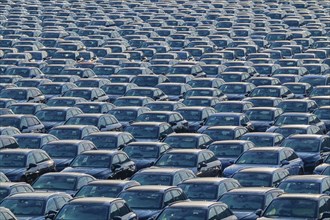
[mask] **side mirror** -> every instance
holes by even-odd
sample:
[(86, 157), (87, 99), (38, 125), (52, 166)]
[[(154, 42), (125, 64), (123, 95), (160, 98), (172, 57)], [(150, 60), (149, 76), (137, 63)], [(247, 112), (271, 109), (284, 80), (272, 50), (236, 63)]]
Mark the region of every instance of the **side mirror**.
[(114, 170), (115, 170), (121, 167), (120, 166), (119, 164), (113, 164), (112, 166), (111, 164), (111, 169)]
[(255, 214), (260, 217), (262, 213), (262, 209), (259, 209), (255, 211)]
[(22, 126), (21, 129), (23, 130), (29, 128), (26, 126)]
[(37, 165), (33, 163), (30, 163), (28, 167), (28, 169), (30, 169), (36, 167), (37, 167)]
[(167, 134), (161, 134), (160, 137), (161, 140), (165, 139), (167, 136)]
[(285, 160), (281, 162), (281, 166), (289, 165), (291, 163), (289, 161)]
[(45, 216), (46, 219), (51, 219), (51, 220), (55, 218), (57, 212), (52, 210), (50, 210)]
[(208, 165), (204, 162), (200, 162), (202, 163), (199, 163), (198, 168), (200, 169), (207, 166)]

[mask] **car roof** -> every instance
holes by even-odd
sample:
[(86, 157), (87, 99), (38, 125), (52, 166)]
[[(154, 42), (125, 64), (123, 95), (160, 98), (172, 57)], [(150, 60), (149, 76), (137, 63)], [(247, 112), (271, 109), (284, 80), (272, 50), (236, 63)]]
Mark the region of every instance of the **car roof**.
[(229, 178), (213, 177), (205, 177), (201, 178), (195, 178), (186, 180), (183, 182), (184, 184), (189, 183), (197, 183), (214, 184), (218, 184), (225, 181), (231, 181), (234, 179)]
[(172, 174), (176, 173), (176, 172), (185, 170), (187, 169), (179, 168), (169, 168), (151, 167), (152, 168), (147, 168), (143, 169), (138, 172), (137, 173), (137, 174), (144, 173), (153, 173), (158, 174), (156, 173)]
[(41, 176), (41, 177), (46, 176), (61, 176), (76, 177), (91, 176), (85, 173), (69, 172), (49, 172), (51, 173), (46, 173)]
[(121, 185), (123, 186), (129, 183), (134, 183), (139, 184), (139, 183), (133, 180), (113, 180), (107, 179), (109, 180), (95, 180), (91, 182), (88, 183), (88, 185), (109, 185), (107, 184), (112, 185)]
[(239, 173), (244, 172), (249, 172), (253, 173), (257, 172), (268, 173), (270, 174), (275, 172), (276, 171), (280, 171), (280, 170), (284, 171), (286, 169), (281, 168), (267, 167), (253, 167), (249, 168), (244, 168), (238, 171)]
[(325, 197), (330, 198), (330, 196), (329, 196), (322, 194), (302, 194), (304, 193), (300, 194), (292, 194), (286, 193), (288, 194), (283, 194), (276, 198), (279, 199), (293, 198), (298, 199), (305, 199), (318, 200), (323, 197)]
[(99, 197), (85, 197), (83, 198), (76, 198), (70, 201), (69, 204), (82, 203), (90, 203), (105, 204), (109, 204), (115, 201), (122, 201), (122, 199), (118, 198)]
[(240, 187), (242, 188), (237, 188), (233, 189), (226, 193), (246, 193), (259, 194), (263, 194), (270, 191), (275, 190), (281, 190), (277, 188), (265, 187)]
[(25, 192), (27, 193), (22, 193), (14, 194), (6, 198), (11, 198), (26, 199), (30, 198), (35, 199), (39, 199), (46, 200), (50, 198), (51, 197), (58, 195), (69, 195), (65, 193), (55, 192)]
[(0, 152), (1, 153), (14, 153), (29, 154), (30, 152), (37, 151), (42, 151), (39, 149), (35, 149), (21, 148), (18, 148), (14, 149), (2, 149)]
[(174, 188), (178, 188), (174, 186), (155, 185), (142, 185), (140, 186), (135, 186), (125, 190), (126, 191), (152, 191), (163, 192), (169, 189)]
[(330, 177), (325, 175), (293, 175), (288, 177), (284, 180), (283, 181), (283, 182), (290, 181), (290, 182), (293, 181), (310, 182), (322, 182), (322, 180), (327, 179), (329, 179)]
[(169, 207), (192, 208), (198, 208), (207, 209), (215, 204), (224, 204), (222, 203), (217, 202), (201, 201), (185, 201), (181, 202), (178, 202), (170, 205)]

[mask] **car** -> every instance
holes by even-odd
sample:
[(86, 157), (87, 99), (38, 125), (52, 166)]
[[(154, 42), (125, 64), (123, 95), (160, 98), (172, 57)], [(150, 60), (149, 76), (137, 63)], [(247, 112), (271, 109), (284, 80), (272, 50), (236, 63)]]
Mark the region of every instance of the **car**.
[(116, 117), (117, 119), (121, 124), (123, 128), (125, 128), (133, 122), (136, 121), (137, 117), (142, 114), (150, 111), (150, 109), (146, 107), (138, 106), (125, 106), (121, 107), (116, 107), (109, 111), (108, 114), (110, 114)]
[(213, 108), (209, 107), (182, 107), (175, 110), (178, 112), (184, 117), (184, 119), (188, 121), (188, 132), (195, 132), (204, 124), (208, 117), (216, 112)]
[(318, 107), (315, 101), (311, 100), (292, 99), (288, 100), (283, 100), (277, 107), (282, 109), (284, 113), (285, 112), (310, 112), (310, 113), (317, 109)]
[(219, 160), (217, 160), (212, 151), (201, 149), (174, 149), (166, 152), (155, 162), (154, 166), (159, 167), (164, 167), (185, 168), (189, 169), (194, 172), (196, 176), (201, 177), (213, 177), (220, 176), (222, 172), (221, 164)]
[(117, 197), (124, 199), (132, 210), (136, 213), (139, 219), (147, 219), (154, 218), (166, 207), (174, 203), (184, 201), (188, 201), (187, 197), (181, 188), (174, 186), (135, 186), (127, 189), (121, 192)]
[(97, 180), (95, 178), (87, 174), (79, 173), (70, 173), (55, 172), (51, 173), (48, 173), (41, 176), (33, 182), (32, 186), (35, 191), (40, 192), (49, 192), (53, 191), (58, 192), (63, 192), (68, 194), (72, 196), (82, 187), (95, 180)]
[(135, 171), (136, 167), (134, 162), (130, 160), (126, 153), (110, 150), (90, 150), (81, 153), (75, 157), (69, 165), (69, 166), (62, 170), (61, 172), (74, 172), (85, 173), (93, 176), (98, 179), (124, 179), (131, 176)]
[(18, 218), (28, 218), (26, 217), (35, 218), (42, 218), (49, 217), (53, 215), (67, 202), (73, 198), (69, 195), (64, 193), (50, 192), (32, 192), (28, 193), (20, 193), (12, 195), (8, 197), (1, 202), (1, 206), (7, 208), (13, 212)]
[(34, 115), (37, 111), (41, 110), (47, 107), (48, 106), (42, 103), (34, 103), (24, 102), (22, 103), (14, 103), (7, 108), (11, 109), (14, 113), (15, 114), (30, 114)]
[(31, 184), (20, 182), (19, 183), (13, 182), (1, 182), (0, 185), (0, 191), (1, 193), (0, 197), (0, 201), (11, 195), (18, 193), (21, 193), (34, 192), (34, 189), (29, 185)]
[(122, 130), (122, 126), (119, 122), (114, 116), (106, 114), (100, 114), (82, 113), (81, 111), (82, 114), (73, 115), (72, 117), (67, 119), (64, 123), (64, 125), (92, 125), (96, 127), (101, 131), (120, 131)]
[(136, 165), (136, 170), (138, 170), (152, 166), (160, 156), (167, 152), (171, 147), (167, 144), (162, 142), (131, 142), (122, 148), (122, 149)]
[(15, 100), (18, 102), (25, 102), (40, 103), (44, 103), (45, 101), (45, 97), (39, 89), (32, 87), (10, 87), (12, 88), (8, 88), (1, 90), (0, 94), (0, 98), (10, 98)]
[(45, 127), (46, 131), (48, 131), (52, 128), (59, 125), (63, 125), (66, 121), (70, 119), (70, 118), (83, 113), (79, 108), (73, 107), (46, 107), (36, 112), (35, 115), (43, 124)]
[(84, 137), (83, 140), (88, 140), (94, 143), (97, 148), (98, 149), (102, 149), (106, 150), (106, 149), (110, 150), (121, 149), (131, 142), (135, 141), (134, 137), (129, 133), (127, 132), (118, 132), (112, 131), (110, 132), (98, 132), (92, 133), (87, 136)]
[(191, 170), (183, 168), (146, 168), (140, 170), (134, 174), (130, 179), (138, 182), (142, 185), (160, 185), (175, 186), (188, 179), (192, 179), (196, 177), (196, 176)]
[(168, 135), (174, 132), (172, 128), (169, 123), (163, 122), (134, 122), (127, 127), (126, 126), (125, 131), (131, 133), (136, 140), (139, 141), (162, 141)]
[(232, 176), (232, 178), (237, 180), (240, 184), (241, 186), (246, 187), (277, 187), (281, 182), (282, 181), (289, 176), (289, 172), (288, 170), (283, 168), (259, 167), (254, 167), (250, 168), (246, 168), (239, 170), (235, 173)]
[(181, 114), (177, 112), (165, 111), (150, 111), (143, 113), (138, 116), (135, 121), (138, 122), (166, 122), (170, 124), (175, 132), (183, 132), (187, 131), (188, 127), (188, 122), (183, 118)]
[(230, 191), (225, 193), (224, 195), (220, 197), (218, 201), (227, 204), (235, 215), (240, 219), (257, 219), (261, 213), (269, 204), (272, 200), (282, 194), (283, 194), (283, 190), (267, 187), (241, 187), (243, 188), (234, 189)]
[(72, 107), (78, 103), (82, 102), (86, 102), (87, 100), (83, 98), (77, 97), (56, 97), (49, 99), (46, 103), (46, 105), (49, 107)]
[(156, 220), (173, 219), (173, 215), (177, 218), (184, 220), (193, 219), (208, 219), (209, 216), (215, 219), (230, 219), (234, 220), (238, 219), (232, 212), (228, 207), (228, 206), (223, 203), (219, 202), (196, 201), (190, 201), (188, 202), (180, 202), (172, 204), (167, 207), (157, 216)]
[[(101, 102), (103, 101), (107, 101), (109, 98), (103, 90), (99, 88), (93, 88), (80, 87), (76, 88), (72, 88), (64, 93), (62, 96), (63, 97), (78, 97), (86, 99), (88, 101), (97, 101)], [(1, 92), (0, 94), (1, 96)]]
[(244, 82), (227, 82), (222, 85), (221, 85), (219, 89), (227, 96), (228, 100), (241, 100), (250, 94), (252, 90), (256, 88), (252, 83)]
[(318, 194), (317, 195), (311, 194), (283, 194), (275, 198), (274, 198), (264, 211), (258, 220), (263, 220), (271, 218), (274, 216), (278, 216), (278, 218), (291, 218), (302, 219), (306, 218), (317, 219), (325, 219), (329, 217), (328, 208), (330, 197), (326, 195)]
[(279, 116), (272, 126), (268, 129), (265, 131), (270, 132), (272, 132), (280, 126), (285, 125), (314, 125), (319, 127), (322, 133), (324, 133), (326, 132), (326, 128), (324, 123), (317, 118), (317, 116), (311, 113), (283, 113), (283, 114)]
[(278, 106), (276, 107), (253, 107), (247, 110), (245, 113), (250, 120), (250, 121), (254, 128), (254, 131), (261, 132), (263, 132), (267, 130), (276, 120), (283, 112), (283, 110)]
[(185, 107), (185, 106), (182, 102), (176, 101), (156, 101), (149, 103), (144, 106), (146, 107), (153, 111), (174, 111), (178, 109), (178, 108)]
[(240, 140), (247, 140), (253, 142), (256, 147), (275, 146), (279, 146), (285, 138), (282, 134), (274, 132), (255, 132), (251, 133), (247, 133), (241, 136)]
[(73, 88), (77, 87), (74, 83), (68, 82), (48, 82), (50, 83), (45, 83), (38, 86), (38, 88), (44, 95), (46, 100), (50, 100), (49, 99), (54, 97), (58, 97), (62, 96), (65, 92)]
[(242, 153), (238, 159), (230, 166), (224, 169), (223, 174), (224, 177), (230, 177), (236, 172), (241, 169), (245, 168), (256, 167), (273, 167), (277, 168), (281, 167), (289, 170), (290, 175), (304, 174), (304, 163), (292, 149), (287, 147), (255, 147), (257, 148), (252, 148)]
[(329, 195), (330, 193), (330, 188), (329, 184), (330, 180), (330, 176), (318, 175), (306, 175), (302, 176), (292, 176), (288, 177), (284, 180), (278, 185), (278, 188), (284, 190), (285, 193), (289, 193), (314, 194), (325, 194)]
[(293, 94), (294, 92), (294, 97), (295, 99), (304, 98), (310, 96), (310, 92), (312, 91), (312, 87), (309, 83), (295, 82), (286, 82), (288, 83), (283, 83), (283, 86), (286, 86)]
[(87, 197), (104, 197), (113, 198), (118, 197), (118, 194), (123, 191), (129, 188), (140, 185), (138, 182), (130, 180), (94, 180), (81, 187), (75, 195), (74, 197), (76, 198)]
[(328, 113), (330, 111), (330, 107), (328, 106), (323, 106), (321, 107), (320, 107), (313, 112), (313, 114), (315, 114), (321, 121), (325, 123), (326, 129), (328, 131), (330, 131), (330, 117)]
[(203, 177), (205, 178), (198, 178), (190, 179), (186, 180), (178, 185), (184, 192), (188, 198), (192, 201), (215, 201), (225, 193), (234, 189), (238, 188), (242, 187), (241, 186), (237, 180), (230, 178), (209, 177), (207, 178)]
[(252, 90), (250, 94), (249, 93), (249, 97), (265, 97), (263, 96), (272, 97), (277, 97), (285, 99), (291, 99), (295, 96), (294, 95), (287, 87), (279, 85), (271, 85), (273, 86), (268, 85), (266, 86), (259, 86)]
[(50, 129), (48, 133), (53, 135), (59, 139), (62, 140), (69, 140), (71, 139), (76, 140), (80, 140), (92, 133), (97, 132), (99, 132), (99, 129), (97, 127), (90, 125), (59, 125)]
[(249, 130), (250, 131), (254, 131), (254, 128), (248, 117), (243, 113), (235, 113), (232, 112), (228, 113), (217, 113), (213, 114), (206, 120), (204, 125), (196, 132), (201, 133), (211, 126), (242, 126)]
[(77, 215), (79, 218), (92, 219), (128, 219), (126, 220), (133, 219), (137, 219), (137, 215), (130, 209), (125, 200), (118, 198), (109, 198), (101, 197), (91, 198), (76, 198), (70, 201), (62, 207), (60, 211), (56, 215), (53, 219), (55, 220), (66, 219), (77, 219)]
[(168, 135), (164, 140), (164, 142), (168, 144), (171, 148), (178, 149), (203, 149), (207, 148), (208, 145), (212, 143), (212, 139), (209, 136), (205, 134), (191, 133), (186, 133), (180, 134), (175, 133)]
[(5, 173), (8, 178), (12, 181), (16, 181), (17, 182), (21, 181), (30, 183), (34, 181), (38, 176), (43, 174), (49, 172), (55, 171), (55, 164), (54, 162), (45, 151), (38, 149), (3, 149), (0, 153), (1, 160), (0, 171)]
[(59, 140), (54, 136), (49, 134), (35, 133), (26, 133), (22, 134), (16, 134), (13, 136), (16, 140), (19, 146), (19, 148), (28, 148), (39, 149), (44, 145), (52, 141)]
[(16, 114), (12, 114), (14, 115), (1, 115), (0, 118), (0, 126), (4, 126), (4, 127), (8, 126), (12, 126), (18, 129), (19, 129), (20, 132), (25, 133), (33, 132), (40, 133), (44, 133), (45, 131), (45, 127), (36, 116), (30, 115)]

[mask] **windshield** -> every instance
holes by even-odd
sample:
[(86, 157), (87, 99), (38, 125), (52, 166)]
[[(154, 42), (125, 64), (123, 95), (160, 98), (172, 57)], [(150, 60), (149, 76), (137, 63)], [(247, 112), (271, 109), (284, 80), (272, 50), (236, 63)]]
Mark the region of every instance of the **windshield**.
[(74, 159), (70, 165), (72, 167), (84, 167), (103, 168), (109, 168), (111, 163), (111, 157), (110, 155), (96, 154), (83, 154), (79, 155)]
[(276, 121), (274, 125), (277, 126), (285, 125), (290, 124), (302, 124), (307, 125), (308, 123), (308, 117), (304, 116), (280, 116)]
[(250, 95), (252, 97), (280, 97), (280, 91), (279, 89), (267, 88), (258, 88), (254, 89)]
[(2, 206), (9, 209), (13, 212), (14, 215), (19, 216), (44, 216), (45, 202), (46, 201), (34, 199), (17, 199), (11, 198), (13, 199), (6, 199), (1, 203), (1, 207)]
[(311, 138), (289, 138), (285, 140), (284, 141), (281, 145), (281, 146), (285, 147), (289, 147), (293, 149), (296, 152), (319, 152), (320, 150), (320, 141), (319, 139)]
[(321, 85), (325, 85), (326, 83), (326, 78), (324, 77), (304, 77), (299, 81), (301, 82), (308, 83), (314, 87), (315, 86)]
[(234, 158), (238, 157), (242, 153), (244, 149), (242, 145), (230, 144), (213, 144), (208, 147), (209, 151), (210, 150), (214, 153), (216, 157), (233, 158), (234, 156)]
[(209, 117), (205, 124), (207, 126), (239, 126), (239, 117), (233, 116), (224, 116), (214, 115)]
[(8, 189), (4, 188), (0, 188), (0, 201), (1, 201), (5, 198), (10, 194), (10, 191)]
[(134, 121), (136, 119), (137, 115), (137, 111), (131, 110), (112, 110), (111, 109), (110, 114), (114, 115), (117, 119), (119, 121)]
[(62, 87), (58, 85), (41, 85), (38, 87), (44, 95), (57, 95), (61, 94), (62, 90)]
[(307, 110), (307, 103), (301, 102), (282, 102), (277, 106), (282, 109), (283, 109), (284, 112), (306, 112)]
[(77, 97), (86, 98), (84, 99), (89, 100), (91, 97), (91, 91), (77, 90), (70, 90), (72, 91), (67, 91), (64, 95), (67, 97)]
[(101, 110), (101, 105), (93, 104), (78, 104), (75, 106), (79, 108), (85, 113), (99, 113)]
[(165, 154), (157, 161), (155, 165), (157, 166), (166, 167), (196, 167), (197, 161), (197, 155), (195, 154), (174, 153), (173, 154), (169, 153), (168, 153), (166, 154)]
[(320, 183), (314, 182), (301, 182), (285, 181), (287, 182), (283, 182), (277, 187), (281, 189), (282, 189), (287, 193), (298, 193), (319, 194), (320, 192)]
[(125, 200), (128, 204), (130, 208), (135, 209), (161, 209), (162, 207), (162, 202), (163, 194), (161, 193), (156, 192), (140, 191), (135, 191), (137, 192), (131, 191), (124, 191), (124, 192), (120, 194), (120, 197)]
[(322, 88), (317, 88), (313, 89), (310, 95), (311, 96), (329, 96), (330, 94), (330, 88), (328, 87), (324, 87), (326, 88), (320, 87)]
[(316, 201), (300, 198), (302, 199), (297, 199), (291, 198), (293, 199), (286, 198), (288, 199), (277, 199), (273, 200), (269, 206), (268, 206), (263, 215), (263, 217), (270, 217), (268, 218), (277, 217), (286, 217), (295, 218), (293, 217), (306, 219), (307, 218), (317, 218), (318, 203)]
[(114, 185), (85, 185), (79, 190), (75, 196), (76, 197), (110, 197), (114, 198), (118, 196), (118, 195), (123, 189), (123, 187), (122, 186)]
[(212, 102), (212, 100), (204, 99), (185, 99), (182, 103), (187, 106), (210, 106)]
[(137, 117), (136, 121), (145, 122), (167, 122), (169, 117), (169, 115), (165, 114), (146, 113), (144, 113)]
[(182, 115), (185, 120), (190, 121), (201, 121), (202, 119), (202, 113), (201, 111), (187, 110), (178, 110), (178, 112)]
[(185, 183), (179, 185), (179, 187), (182, 188), (182, 189), (189, 199), (194, 200), (216, 200), (218, 197), (218, 185), (210, 184), (204, 184), (206, 183), (200, 184), (195, 184), (197, 183), (190, 184), (188, 183), (184, 184)]
[(198, 138), (191, 137), (177, 136), (174, 136), (166, 138), (164, 142), (171, 146), (173, 148), (187, 149), (196, 148), (198, 144)]
[(117, 141), (118, 137), (113, 136), (109, 136), (101, 135), (100, 136), (96, 135), (90, 135), (92, 136), (87, 136), (83, 139), (86, 140), (88, 140), (94, 143), (98, 150), (99, 149), (117, 149)]
[(240, 138), (242, 140), (248, 140), (254, 143), (255, 145), (255, 146), (259, 147), (268, 146), (273, 146), (273, 137), (269, 137), (261, 135), (261, 136), (250, 134), (252, 135), (247, 134), (249, 135), (245, 135)]
[(212, 81), (208, 80), (198, 80), (194, 81), (195, 80), (191, 81), (188, 83), (190, 86), (197, 88), (195, 87), (207, 87), (211, 88), (212, 86)]
[(330, 110), (328, 109), (319, 109), (314, 112), (314, 113), (319, 119), (324, 120), (330, 120), (330, 113), (329, 115)]
[(86, 204), (68, 204), (63, 207), (56, 217), (56, 220), (66, 219), (75, 220), (85, 220), (89, 219), (106, 220), (109, 218), (109, 206), (107, 205), (94, 204), (88, 203), (84, 203)]
[(132, 177), (132, 180), (134, 180), (138, 182), (142, 185), (165, 185), (169, 186), (172, 185), (172, 176), (168, 175), (162, 175), (158, 173), (159, 174), (137, 174)]
[(172, 74), (191, 74), (191, 69), (190, 67), (186, 67), (182, 66), (184, 67), (174, 67), (170, 68), (170, 69), (169, 73)]
[(233, 85), (227, 84), (229, 85), (223, 85), (220, 87), (220, 91), (221, 89), (223, 93), (228, 94), (244, 94), (246, 91), (246, 89), (245, 85)]
[(16, 114), (34, 114), (36, 109), (36, 106), (30, 105), (15, 105), (8, 107)]
[(74, 158), (77, 154), (78, 150), (78, 146), (77, 145), (67, 144), (47, 144), (43, 146), (42, 149), (48, 153), (51, 158)]
[(71, 107), (75, 105), (75, 101), (74, 100), (58, 99), (50, 99), (46, 104), (49, 106), (64, 106)]
[(252, 212), (264, 208), (264, 197), (261, 195), (245, 194), (227, 193), (221, 197), (219, 201), (223, 202), (223, 203), (227, 204), (230, 209), (234, 211), (248, 211)]
[(251, 121), (270, 121), (274, 120), (274, 113), (273, 111), (259, 110), (248, 110), (246, 113), (246, 114)]
[(50, 122), (61, 122), (66, 120), (66, 111), (52, 110), (41, 110), (36, 113), (36, 117), (41, 121)]
[(139, 90), (135, 89), (130, 89), (132, 90), (127, 91), (125, 95), (126, 96), (142, 96), (151, 97), (152, 99), (153, 95), (153, 91), (151, 90), (147, 90), (137, 89)]
[(157, 159), (159, 156), (159, 148), (155, 146), (146, 146), (132, 145), (128, 145), (130, 146), (126, 146), (123, 150), (130, 158), (137, 159)]
[(100, 120), (96, 117), (82, 117), (76, 116), (78, 117), (73, 117), (69, 119), (65, 122), (65, 125), (92, 125), (97, 126), (98, 124), (98, 120)]
[(125, 86), (117, 85), (110, 85), (112, 86), (108, 86), (102, 87), (102, 88), (106, 94), (111, 95), (124, 95), (126, 91), (126, 87)]
[(143, 100), (139, 99), (117, 99), (113, 104), (116, 106), (142, 106), (143, 102)]
[(243, 173), (245, 172), (240, 172), (235, 174), (231, 177), (239, 181), (240, 184), (244, 187), (271, 187), (272, 185), (272, 176), (271, 174), (261, 173), (255, 173), (249, 172)]
[(58, 139), (63, 140), (71, 140), (69, 139), (80, 140), (81, 138), (81, 131), (77, 129), (53, 129), (49, 131), (49, 134), (51, 134), (57, 137)]
[(186, 97), (197, 96), (213, 96), (215, 95), (213, 91), (211, 90), (190, 90), (186, 92), (185, 97), (188, 98)]
[(52, 176), (48, 175), (48, 176), (43, 175), (35, 182), (32, 185), (35, 190), (75, 190), (76, 188), (77, 178), (73, 177), (56, 175)]
[(0, 91), (0, 97), (3, 98), (11, 98), (15, 100), (26, 100), (27, 98), (27, 91), (19, 90), (5, 90), (7, 89)]
[(243, 105), (240, 103), (220, 103), (215, 106), (216, 111), (219, 112), (235, 112), (239, 113), (243, 111)]
[(12, 127), (20, 128), (20, 119), (15, 117), (1, 117), (0, 122), (0, 126), (3, 127), (14, 126)]
[(220, 129), (208, 129), (204, 131), (203, 134), (206, 134), (210, 136), (213, 141), (230, 140), (234, 139), (234, 135), (235, 136), (234, 130)]
[(297, 94), (304, 94), (306, 93), (305, 86), (295, 85), (286, 85), (287, 87), (292, 93)]
[(158, 218), (158, 219), (175, 220), (179, 219), (182, 220), (196, 220), (207, 219), (207, 211), (206, 209), (194, 208), (187, 207), (185, 208), (168, 208), (163, 211)]
[(167, 95), (170, 95), (177, 96), (181, 94), (181, 88), (180, 86), (168, 85), (158, 85), (160, 86), (156, 86), (160, 89)]
[(15, 137), (15, 138), (19, 145), (19, 148), (29, 148), (36, 149), (40, 148), (40, 145), (41, 139), (32, 137)]
[(15, 153), (1, 153), (0, 156), (0, 167), (3, 168), (17, 168), (26, 167), (26, 155)]
[(268, 151), (262, 152), (264, 151), (248, 151), (244, 153), (243, 153), (241, 157), (236, 161), (236, 164), (255, 164), (274, 165), (278, 165), (278, 153), (276, 152)]
[(158, 138), (159, 134), (159, 127), (157, 126), (130, 126), (126, 128), (126, 131), (130, 133), (136, 138), (150, 138), (154, 139)]

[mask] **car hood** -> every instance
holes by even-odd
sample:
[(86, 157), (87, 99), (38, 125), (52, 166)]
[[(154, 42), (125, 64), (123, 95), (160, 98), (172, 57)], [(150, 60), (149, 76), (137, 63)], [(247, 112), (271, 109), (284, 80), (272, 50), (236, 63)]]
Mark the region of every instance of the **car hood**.
[(233, 211), (234, 215), (237, 217), (239, 218), (237, 219), (248, 220), (254, 220), (258, 218), (258, 217), (254, 212), (244, 211), (245, 212), (241, 211)]
[(84, 167), (69, 167), (65, 168), (62, 172), (72, 172), (85, 173), (91, 175), (95, 175), (102, 172), (110, 170), (109, 168), (100, 168)]
[(235, 173), (242, 169), (248, 168), (259, 167), (267, 167), (276, 168), (280, 166), (276, 165), (269, 165), (253, 164), (234, 164), (224, 169), (223, 174), (225, 177), (229, 177), (233, 175)]
[(158, 214), (161, 210), (151, 210), (137, 209), (133, 209), (133, 213), (134, 211), (137, 215), (139, 220), (147, 220), (149, 218), (154, 216)]

